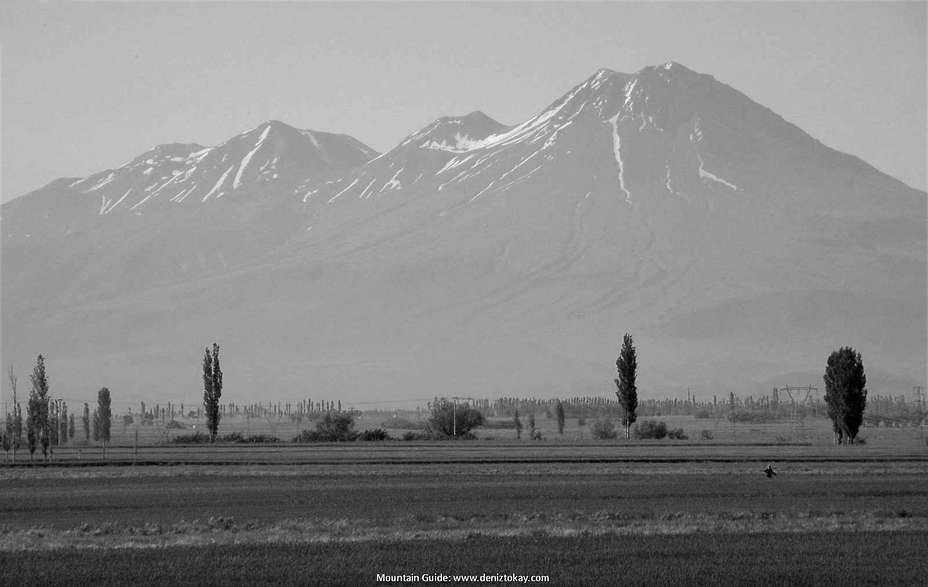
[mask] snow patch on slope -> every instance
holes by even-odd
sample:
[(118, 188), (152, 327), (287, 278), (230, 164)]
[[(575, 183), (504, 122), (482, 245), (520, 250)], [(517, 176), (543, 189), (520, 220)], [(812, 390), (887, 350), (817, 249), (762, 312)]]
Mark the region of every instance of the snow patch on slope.
[(370, 196), (366, 195), (368, 191), (376, 181), (376, 177), (370, 181), (370, 182), (361, 193), (359, 196), (359, 199), (365, 199)]
[(487, 139), (474, 139), (467, 135), (463, 135), (460, 133), (456, 133), (453, 138), (454, 143), (449, 143), (444, 140), (440, 142), (433, 139), (421, 144), (420, 147), (426, 149), (447, 151), (456, 152), (465, 152), (482, 146)]
[(706, 170), (705, 171), (703, 159), (698, 153), (697, 156), (699, 164), (698, 171), (699, 177), (702, 179), (707, 179), (726, 186), (734, 191), (738, 191), (738, 187), (734, 184)]
[(187, 189), (180, 192), (176, 195), (170, 199), (171, 202), (182, 203), (191, 192), (196, 188), (196, 183), (194, 185)]
[(202, 202), (205, 203), (210, 196), (218, 191), (221, 187), (225, 181), (227, 177), (236, 166), (232, 165), (225, 171), (210, 191), (203, 197)]
[(671, 169), (669, 164), (665, 164), (665, 186), (668, 192), (673, 195), (680, 195), (673, 189), (672, 184)]
[(265, 128), (254, 148), (245, 155), (233, 180), (233, 190), (237, 189), (241, 184), (241, 178), (244, 171), (245, 170), (254, 154), (260, 149), (267, 137), (272, 126), (269, 123)]
[(107, 176), (98, 182), (92, 187), (87, 190), (89, 192), (95, 191), (101, 188), (112, 181), (115, 177), (115, 172), (110, 172)]
[(339, 197), (350, 189), (356, 184), (358, 183), (359, 179), (357, 178), (348, 185), (348, 186), (336, 194), (331, 198), (326, 202), (331, 204)]
[(625, 195), (625, 202), (631, 205), (631, 195), (625, 184), (624, 173), (624, 163), (621, 154), (621, 138), (619, 133), (618, 122), (618, 113), (609, 120), (613, 130), (612, 135), (614, 156), (618, 166), (618, 176), (619, 188)]
[(313, 132), (309, 130), (300, 130), (299, 132), (303, 135), (309, 138), (315, 148), (321, 150), (320, 144), (317, 138), (315, 137)]
[(381, 192), (385, 189), (393, 190), (402, 188), (401, 182), (398, 179), (399, 174), (405, 169), (401, 168), (397, 171), (396, 171), (389, 181), (381, 187)]
[(107, 214), (125, 200), (125, 199), (132, 190), (132, 188), (129, 188), (122, 197), (119, 198), (116, 202), (108, 205), (104, 205), (104, 206), (101, 210), (101, 215)]

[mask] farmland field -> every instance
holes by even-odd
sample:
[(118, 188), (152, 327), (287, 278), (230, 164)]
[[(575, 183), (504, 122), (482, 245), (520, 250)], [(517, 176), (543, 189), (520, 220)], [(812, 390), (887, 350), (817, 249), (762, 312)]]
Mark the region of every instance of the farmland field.
[[(0, 583), (253, 583), (262, 581), (373, 584), (378, 575), (506, 573), (548, 576), (552, 584), (625, 582), (847, 584), (920, 584), (928, 574), (928, 451), (917, 445), (836, 447), (819, 444), (746, 444), (694, 442), (527, 442), (485, 441), (426, 443), (404, 442), (255, 446), (152, 446), (111, 448), (105, 463), (93, 452), (61, 449), (49, 465), (0, 467)], [(771, 461), (779, 474), (770, 480), (760, 472)]]

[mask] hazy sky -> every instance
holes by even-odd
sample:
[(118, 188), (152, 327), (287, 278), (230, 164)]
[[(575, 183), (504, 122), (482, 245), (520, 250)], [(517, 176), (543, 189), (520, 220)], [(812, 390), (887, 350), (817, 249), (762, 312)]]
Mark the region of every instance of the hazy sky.
[(0, 4), (2, 119), (2, 199), (8, 200), (62, 176), (80, 176), (122, 164), (160, 142), (192, 142), (212, 146), (267, 119), (279, 119), (298, 127), (348, 133), (378, 150), (386, 150), (436, 117), (480, 110), (509, 125), (529, 117), (602, 66), (627, 73), (671, 59), (732, 85), (829, 145), (858, 156), (913, 187), (926, 188), (926, 3), (539, 3), (176, 3), (43, 3), (3, 0)]

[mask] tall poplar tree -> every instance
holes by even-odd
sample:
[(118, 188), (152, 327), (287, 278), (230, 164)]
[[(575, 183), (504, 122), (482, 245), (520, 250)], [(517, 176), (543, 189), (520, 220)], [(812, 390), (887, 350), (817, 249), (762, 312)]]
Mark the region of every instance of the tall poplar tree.
[(49, 428), (48, 384), (45, 369), (44, 357), (39, 354), (33, 372), (30, 377), (32, 384), (32, 390), (29, 398), (27, 420), (30, 454), (34, 454), (37, 444), (41, 445), (44, 457), (47, 461), (50, 435)]
[(558, 400), (555, 409), (557, 422), (558, 432), (561, 436), (563, 434), (565, 423), (565, 412), (562, 401)]
[(623, 339), (623, 343), (616, 364), (619, 377), (614, 380), (617, 387), (617, 398), (625, 413), (622, 423), (625, 428), (625, 438), (630, 439), (630, 427), (636, 420), (636, 411), (638, 403), (636, 382), (637, 370), (637, 356), (632, 336), (626, 332)]
[(58, 436), (60, 444), (66, 444), (68, 440), (68, 411), (66, 402), (62, 401), (59, 419), (59, 432)]
[(17, 398), (17, 385), (18, 379), (15, 374), (12, 365), (10, 365), (8, 373), (12, 394), (12, 416), (10, 432), (11, 436), (11, 446), (13, 457), (12, 459), (15, 464), (17, 450), (19, 449), (22, 443), (23, 422), (22, 415), (22, 410)]
[(12, 447), (11, 443), (12, 431), (12, 415), (7, 411), (3, 428), (0, 431), (0, 444), (2, 444), (2, 450), (8, 453)]
[(35, 430), (29, 423), (28, 414), (28, 405), (27, 408), (27, 444), (30, 455), (30, 461), (32, 461), (37, 447), (37, 438)]
[(103, 444), (103, 453), (105, 457), (106, 444), (110, 441), (111, 433), (111, 423), (112, 419), (111, 404), (111, 397), (109, 389), (103, 386), (98, 393), (98, 406), (96, 412), (98, 420), (99, 432), (99, 439)]
[(860, 354), (850, 347), (843, 347), (829, 355), (824, 376), (825, 388), (825, 399), (829, 417), (832, 421), (836, 444), (848, 443), (852, 445), (862, 423), (867, 394), (866, 385), (866, 377)]
[(89, 442), (91, 434), (91, 425), (89, 405), (85, 402), (83, 407), (82, 422), (85, 439), (85, 442)]
[(48, 405), (49, 415), (49, 422), (48, 426), (49, 436), (49, 443), (51, 447), (57, 446), (58, 442), (59, 420), (59, 402), (53, 399), (49, 399)]
[(219, 401), (221, 397), (222, 385), (222, 373), (219, 360), (219, 345), (213, 342), (211, 354), (209, 347), (206, 348), (203, 364), (204, 406), (211, 443), (215, 441), (217, 435), (220, 418), (220, 410)]

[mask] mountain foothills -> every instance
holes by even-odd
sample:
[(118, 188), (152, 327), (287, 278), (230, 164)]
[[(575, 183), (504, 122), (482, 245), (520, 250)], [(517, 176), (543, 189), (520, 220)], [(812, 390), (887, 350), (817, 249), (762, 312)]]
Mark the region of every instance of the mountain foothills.
[(624, 333), (633, 332), (639, 351), (639, 389), (642, 396), (674, 394), (689, 388), (698, 395), (768, 393), (770, 386), (819, 384), (829, 352), (847, 344), (862, 352), (871, 391), (902, 394), (926, 378), (926, 196), (855, 158), (835, 151), (731, 87), (672, 62), (628, 74), (602, 69), (533, 117), (509, 127), (480, 112), (438, 119), (381, 155), (349, 136), (302, 130), (272, 120), (214, 147), (186, 144), (161, 145), (120, 167), (82, 178), (63, 178), (2, 206), (2, 358), (24, 372), (39, 352), (45, 354), (55, 395), (82, 399), (104, 384), (118, 397), (197, 398), (203, 347), (215, 340), (224, 348), (225, 394), (232, 401), (336, 396), (355, 402), (386, 402), (452, 395), (473, 397), (614, 394), (615, 359)]

